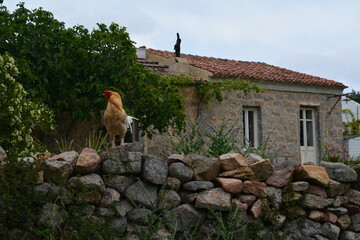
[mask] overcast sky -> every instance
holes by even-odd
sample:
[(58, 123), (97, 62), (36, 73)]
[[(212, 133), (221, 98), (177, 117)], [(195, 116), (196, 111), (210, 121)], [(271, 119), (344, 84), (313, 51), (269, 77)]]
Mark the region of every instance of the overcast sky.
[[(56, 19), (65, 22), (66, 26), (83, 25), (90, 30), (96, 27), (96, 23), (104, 23), (108, 25), (113, 22), (126, 27), (131, 39), (136, 42), (136, 46), (172, 51), (176, 40), (176, 33), (180, 32), (181, 44), (181, 52), (189, 54), (212, 57), (249, 61), (263, 62), (301, 72), (341, 82), (350, 87), (344, 91), (348, 92), (354, 89), (360, 92), (360, 0), (216, 0), (151, 0), (60, 0), (23, 0), (26, 8), (31, 9), (41, 7), (53, 13)], [(4, 0), (4, 4), (11, 12), (16, 8), (17, 0)]]

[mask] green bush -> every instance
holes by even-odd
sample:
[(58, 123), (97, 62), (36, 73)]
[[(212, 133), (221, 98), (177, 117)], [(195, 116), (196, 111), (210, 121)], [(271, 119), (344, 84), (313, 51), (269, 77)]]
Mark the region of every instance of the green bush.
[(3, 55), (0, 55), (0, 136), (0, 146), (2, 146), (7, 153), (16, 155), (17, 156), (23, 156), (33, 152), (35, 148), (35, 144), (32, 135), (33, 131), (37, 129), (46, 130), (50, 130), (54, 129), (53, 113), (45, 105), (38, 101), (37, 102), (27, 97), (27, 93), (24, 89), (22, 85), (15, 80), (15, 76), (18, 74), (18, 70), (12, 57), (7, 54)]

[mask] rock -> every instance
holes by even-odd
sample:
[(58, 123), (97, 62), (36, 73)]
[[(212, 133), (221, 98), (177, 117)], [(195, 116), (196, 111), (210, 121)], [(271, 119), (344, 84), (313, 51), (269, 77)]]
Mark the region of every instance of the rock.
[(330, 179), (329, 184), (326, 190), (327, 192), (328, 197), (333, 198), (331, 197), (340, 196), (347, 192), (350, 188), (350, 184), (341, 183), (334, 180)]
[(235, 205), (236, 206), (238, 210), (243, 211), (247, 211), (248, 207), (249, 206), (245, 203), (242, 203), (240, 200), (236, 199), (232, 199), (232, 205)]
[(86, 174), (94, 172), (98, 167), (101, 161), (101, 159), (100, 157), (94, 149), (88, 148), (84, 148), (81, 152), (76, 163), (75, 169), (76, 173), (82, 174)]
[(201, 213), (201, 212), (191, 205), (189, 204), (184, 204), (172, 209), (165, 214), (165, 218), (168, 223), (169, 223), (169, 227), (173, 229), (172, 230), (177, 232), (182, 231), (189, 231), (191, 230), (202, 223), (205, 217), (205, 215)]
[(109, 150), (110, 151), (115, 151), (115, 154), (114, 152), (113, 154), (107, 153), (108, 155), (105, 154), (108, 158), (103, 162), (102, 167), (104, 172), (108, 174), (120, 174), (118, 175), (126, 174), (141, 173), (142, 159), (143, 154), (140, 152), (117, 152), (116, 151), (120, 147), (122, 146), (119, 146)]
[(338, 216), (340, 216), (346, 214), (347, 214), (348, 210), (346, 208), (342, 207), (328, 207), (327, 210), (328, 211), (333, 213)]
[(309, 239), (313, 240), (329, 240), (329, 239), (321, 235), (315, 235), (311, 238)]
[(324, 217), (323, 220), (325, 222), (329, 222), (333, 224), (335, 224), (336, 223), (338, 218), (335, 214), (330, 212), (326, 212)]
[(324, 187), (327, 187), (330, 179), (328, 174), (324, 167), (315, 166), (309, 165), (302, 165), (295, 169), (295, 179), (303, 181), (307, 181), (311, 183), (320, 185)]
[(241, 154), (237, 153), (229, 153), (219, 156), (219, 162), (221, 169), (225, 171), (229, 171), (235, 169), (240, 168), (244, 166), (248, 166), (248, 163), (246, 159)]
[(360, 213), (360, 207), (357, 205), (352, 204), (348, 203), (343, 204), (341, 205), (346, 208), (348, 211), (348, 213), (350, 216), (355, 214)]
[(351, 220), (349, 215), (345, 214), (343, 215), (338, 217), (337, 222), (337, 224), (341, 230), (346, 230), (350, 227), (351, 223)]
[(219, 176), (220, 177), (237, 178), (237, 179), (246, 180), (255, 180), (256, 178), (252, 170), (249, 166), (245, 167), (239, 168), (232, 170), (220, 173)]
[(272, 203), (275, 207), (277, 209), (279, 209), (282, 201), (282, 190), (279, 188), (273, 187), (269, 187), (268, 185), (267, 190), (267, 195)]
[(130, 176), (120, 175), (116, 175), (112, 176), (108, 176), (110, 177), (106, 180), (106, 185), (116, 190), (121, 194), (125, 194), (127, 188), (135, 182), (135, 180), (134, 178)]
[(79, 202), (84, 202), (88, 204), (94, 205), (98, 205), (100, 202), (102, 198), (102, 196), (99, 192), (95, 191), (88, 191), (86, 192), (81, 192), (77, 193), (76, 197), (75, 199)]
[(51, 201), (51, 202), (60, 201), (65, 204), (69, 204), (73, 202), (73, 198), (74, 198), (73, 194), (68, 190), (66, 188), (57, 186), (57, 185), (45, 182), (43, 182), (35, 187), (34, 190), (34, 197), (35, 201), (40, 202), (44, 200)]
[(133, 207), (129, 201), (125, 199), (123, 199), (118, 202), (115, 202), (114, 204), (114, 208), (116, 212), (116, 216), (117, 215), (121, 217), (125, 217), (127, 213), (131, 211), (133, 208)]
[(0, 163), (4, 161), (2, 160), (5, 160), (7, 157), (7, 155), (4, 149), (0, 146)]
[(131, 143), (127, 143), (123, 145), (117, 146), (115, 148), (111, 148), (108, 150), (100, 154), (102, 161), (108, 160), (121, 161), (126, 162), (128, 159), (128, 153), (131, 152), (135, 152), (144, 153), (144, 145), (143, 145), (138, 142), (135, 142)]
[(351, 226), (350, 224), (349, 230), (356, 231), (354, 232), (359, 232), (360, 230), (360, 213), (356, 214), (355, 214), (351, 216), (350, 215), (351, 222)]
[(256, 163), (251, 164), (250, 167), (252, 170), (255, 176), (258, 181), (265, 181), (271, 176), (274, 171), (274, 167), (270, 161), (266, 159), (267, 160), (260, 161)]
[(162, 159), (155, 156), (148, 155), (144, 155), (143, 158), (142, 175), (144, 179), (145, 180), (151, 183), (161, 185), (165, 184), (166, 179), (168, 175), (168, 167), (167, 162), (166, 162)]
[(158, 198), (158, 203), (157, 205), (158, 209), (171, 209), (180, 205), (181, 201), (181, 199), (179, 195), (176, 191), (172, 190), (163, 190), (159, 193)]
[(304, 181), (299, 181), (291, 183), (291, 187), (293, 191), (299, 192), (303, 192), (307, 190), (309, 186), (309, 183)]
[(214, 184), (212, 182), (208, 181), (190, 181), (183, 184), (183, 189), (189, 191), (197, 192), (214, 188)]
[(188, 192), (180, 192), (181, 202), (184, 203), (191, 203), (195, 200), (198, 193)]
[(206, 190), (205, 191), (198, 193), (198, 194), (196, 198), (195, 207), (198, 208), (204, 208), (223, 211), (229, 211), (231, 207), (231, 194), (226, 192), (221, 188), (214, 188), (216, 189)]
[(172, 163), (181, 162), (187, 165), (188, 166), (192, 166), (192, 162), (191, 159), (187, 158), (183, 155), (179, 154), (173, 154), (169, 156), (167, 162), (168, 160), (168, 164), (171, 165)]
[(136, 204), (144, 205), (146, 207), (150, 208), (156, 206), (157, 200), (157, 187), (149, 183), (140, 181), (137, 181), (137, 182), (133, 184), (127, 189), (125, 194), (126, 198), (130, 201), (132, 201)]
[(330, 240), (337, 240), (339, 236), (340, 232), (340, 228), (333, 224), (329, 223), (323, 223), (321, 227), (322, 235), (323, 235)]
[(327, 198), (327, 196), (326, 189), (322, 187), (314, 185), (309, 185), (309, 186), (306, 192), (309, 193), (325, 198)]
[(243, 192), (245, 193), (252, 194), (258, 197), (266, 197), (267, 195), (267, 187), (265, 183), (264, 182), (250, 181), (244, 181), (244, 187)]
[(103, 207), (98, 207), (95, 212), (95, 216), (100, 217), (110, 217), (114, 215), (114, 213), (112, 209)]
[(322, 209), (332, 204), (335, 201), (332, 199), (328, 199), (318, 196), (311, 194), (305, 194), (302, 203), (305, 207), (313, 209)]
[(188, 166), (183, 163), (179, 163), (181, 162), (177, 163), (174, 163), (169, 166), (169, 176), (175, 178), (179, 179), (181, 183), (183, 183), (189, 181), (193, 178), (194, 174), (194, 171)]
[(335, 200), (333, 204), (334, 207), (339, 207), (344, 204), (347, 203), (348, 203), (348, 198), (344, 196), (337, 196), (336, 195)]
[(285, 234), (288, 234), (292, 237), (289, 239), (296, 240), (303, 240), (313, 236), (318, 235), (322, 233), (321, 228), (321, 224), (308, 219), (307, 219), (298, 218), (290, 222), (285, 225), (284, 230)]
[(164, 183), (164, 188), (167, 189), (178, 191), (180, 189), (181, 183), (179, 179), (171, 177), (168, 177), (166, 180), (165, 185)]
[(104, 192), (105, 190), (105, 186), (103, 180), (100, 175), (93, 173), (90, 174), (78, 177), (74, 177), (70, 178), (69, 182), (69, 186), (75, 189), (79, 190), (83, 190), (85, 189), (91, 191), (97, 191)]
[(317, 222), (321, 221), (325, 216), (325, 213), (321, 211), (317, 210), (311, 210), (308, 217), (309, 219)]
[(115, 233), (117, 235), (121, 235), (125, 233), (127, 225), (127, 219), (123, 217), (121, 218), (112, 218), (109, 222), (109, 227), (112, 233)]
[(240, 179), (228, 178), (223, 178), (218, 177), (216, 180), (221, 186), (224, 190), (225, 191), (233, 194), (237, 194), (241, 192), (243, 189), (243, 183)]
[(66, 218), (68, 215), (68, 213), (58, 205), (51, 203), (46, 203), (43, 207), (40, 214), (39, 223), (47, 227), (52, 228), (57, 228), (61, 226), (64, 222)]
[(252, 206), (255, 202), (257, 199), (257, 197), (253, 195), (243, 194), (241, 194), (238, 198), (241, 202), (247, 204), (248, 206)]
[(44, 173), (43, 172), (44, 179), (45, 181), (56, 180), (52, 178), (54, 178), (60, 176), (66, 179), (68, 179), (73, 172), (73, 171), (75, 167), (78, 156), (78, 153), (74, 151), (69, 151), (71, 152), (65, 152), (58, 155), (52, 157), (42, 162), (43, 163), (43, 167)]
[(220, 170), (220, 166), (218, 161), (215, 159), (210, 158), (201, 156), (196, 154), (189, 154), (190, 159), (192, 159), (192, 167), (194, 171), (195, 179), (195, 180), (200, 181), (211, 181), (215, 179), (218, 175)]
[(259, 162), (265, 160), (262, 157), (256, 154), (252, 153), (250, 153), (246, 158), (248, 163), (251, 164)]
[(114, 189), (110, 188), (106, 188), (104, 192), (100, 203), (100, 207), (108, 207), (115, 202), (118, 202), (120, 199), (120, 193)]
[(340, 233), (339, 240), (357, 240), (360, 238), (357, 238), (356, 233), (351, 231), (343, 231)]
[(350, 167), (342, 163), (321, 161), (320, 165), (325, 168), (330, 178), (336, 181), (341, 182), (356, 182), (358, 177), (356, 171)]
[(128, 215), (128, 219), (132, 222), (140, 225), (144, 225), (148, 224), (148, 220), (146, 219), (151, 219), (152, 211), (150, 210), (149, 209), (136, 207), (130, 211)]
[(348, 197), (349, 202), (353, 203), (357, 205), (360, 205), (360, 191), (352, 189), (351, 189), (344, 195), (347, 197)]
[(288, 185), (293, 175), (294, 170), (292, 169), (282, 169), (274, 172), (272, 174), (268, 179), (267, 177), (266, 184), (269, 185), (276, 187), (281, 188), (282, 188)]
[(256, 219), (262, 216), (262, 209), (263, 203), (261, 199), (259, 199), (252, 205), (251, 210), (251, 212), (253, 215), (255, 219)]

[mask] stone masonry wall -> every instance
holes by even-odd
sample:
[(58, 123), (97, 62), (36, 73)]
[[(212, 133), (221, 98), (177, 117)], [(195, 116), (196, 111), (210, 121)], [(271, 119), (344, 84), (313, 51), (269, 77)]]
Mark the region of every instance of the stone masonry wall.
[[(337, 98), (328, 98), (333, 95), (310, 93), (278, 91), (270, 90), (260, 93), (251, 93), (246, 96), (240, 91), (236, 91), (228, 92), (224, 94), (227, 98), (220, 103), (215, 99), (208, 103), (200, 106), (200, 112), (198, 109), (199, 100), (194, 87), (186, 87), (182, 92), (186, 101), (186, 113), (189, 119), (194, 122), (197, 118), (201, 122), (211, 123), (212, 126), (220, 126), (223, 122), (227, 122), (230, 126), (233, 124), (238, 127), (237, 138), (241, 144), (243, 141), (243, 134), (242, 111), (244, 107), (255, 107), (259, 109), (259, 113), (260, 142), (264, 142), (268, 137), (271, 142), (271, 147), (274, 151), (279, 150), (278, 162), (289, 161), (294, 162), (300, 162), (299, 111), (301, 107), (308, 107), (315, 110), (317, 146), (318, 158), (321, 159), (321, 150), (325, 146), (339, 152), (343, 151), (341, 107), (341, 102), (336, 105), (331, 114), (328, 113), (336, 102)], [(161, 146), (161, 137), (153, 139), (154, 142), (148, 141), (146, 145), (149, 153), (156, 154), (162, 150), (157, 147)]]
[[(105, 221), (118, 235), (118, 239), (141, 239), (141, 235), (134, 230), (139, 229), (146, 232), (148, 227), (144, 218), (153, 214), (161, 215), (168, 224), (166, 228), (157, 229), (156, 235), (151, 239), (172, 239), (172, 235), (182, 240), (183, 233), (190, 233), (199, 223), (203, 239), (214, 239), (217, 235), (209, 228), (208, 215), (210, 209), (224, 213), (229, 212), (233, 206), (241, 212), (241, 218), (248, 223), (273, 214), (278, 227), (275, 232), (269, 230), (266, 224), (255, 232), (261, 239), (273, 239), (275, 233), (288, 240), (316, 239), (329, 240), (351, 240), (360, 239), (360, 177), (360, 165), (352, 168), (340, 163), (321, 162), (321, 166), (305, 165), (296, 165), (286, 168), (281, 168), (277, 165), (273, 166), (270, 161), (253, 154), (245, 157), (237, 153), (224, 154), (218, 158), (209, 158), (194, 154), (187, 156), (174, 154), (165, 159), (145, 154), (141, 144), (133, 143), (111, 149), (98, 155), (94, 150), (86, 148), (79, 152), (66, 152), (44, 160), (43, 179), (39, 179), (39, 183), (34, 190), (34, 198), (44, 205), (43, 210), (39, 213), (40, 219), (39, 224), (49, 227), (68, 228), (66, 218), (72, 217), (71, 206), (80, 202), (89, 204), (80, 217), (85, 221)], [(59, 176), (67, 180), (67, 184), (60, 186), (53, 184)], [(44, 204), (44, 196), (49, 201)]]

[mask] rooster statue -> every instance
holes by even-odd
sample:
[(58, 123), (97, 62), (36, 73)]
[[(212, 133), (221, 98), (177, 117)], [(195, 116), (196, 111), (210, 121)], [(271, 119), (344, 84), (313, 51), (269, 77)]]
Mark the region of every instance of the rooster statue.
[(123, 145), (126, 132), (129, 125), (128, 120), (127, 114), (123, 108), (122, 100), (120, 94), (116, 92), (107, 89), (103, 91), (103, 95), (108, 101), (107, 107), (104, 113), (104, 123), (110, 138), (113, 149), (115, 146), (115, 136), (119, 134), (121, 141), (121, 145)]

